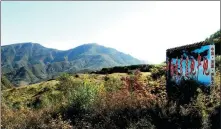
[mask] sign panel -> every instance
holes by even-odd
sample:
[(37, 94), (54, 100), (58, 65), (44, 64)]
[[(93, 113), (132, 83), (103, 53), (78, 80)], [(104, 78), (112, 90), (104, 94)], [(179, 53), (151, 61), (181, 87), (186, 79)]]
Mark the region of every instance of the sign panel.
[(167, 50), (167, 81), (173, 81), (177, 83), (178, 84), (181, 80), (182, 79), (193, 79), (205, 85), (209, 86), (214, 83), (215, 69), (215, 45), (206, 43), (199, 43), (197, 44), (189, 45)]

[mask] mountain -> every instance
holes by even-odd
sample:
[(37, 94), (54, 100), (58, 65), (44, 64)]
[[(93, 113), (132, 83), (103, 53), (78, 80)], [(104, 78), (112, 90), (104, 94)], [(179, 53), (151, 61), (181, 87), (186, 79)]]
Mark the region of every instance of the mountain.
[(27, 42), (29, 43), (22, 43), (7, 45), (1, 47), (1, 64), (2, 72), (13, 84), (18, 85), (25, 85), (38, 82), (45, 80), (50, 79), (58, 75), (63, 72), (69, 72), (73, 73), (86, 70), (86, 71), (91, 70), (98, 70), (105, 67), (123, 66), (130, 65), (138, 64), (142, 64), (143, 62), (131, 56), (118, 51), (115, 49), (102, 46), (95, 43), (86, 44), (79, 46), (75, 48), (64, 51), (48, 48), (36, 43)]

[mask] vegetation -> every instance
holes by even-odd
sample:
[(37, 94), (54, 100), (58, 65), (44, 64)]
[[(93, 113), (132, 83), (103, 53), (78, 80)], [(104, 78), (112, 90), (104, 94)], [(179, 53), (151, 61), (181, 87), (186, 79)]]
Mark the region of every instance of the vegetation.
[(58, 76), (64, 72), (74, 73), (79, 72), (87, 72), (93, 70), (97, 70), (105, 67), (122, 66), (127, 65), (140, 64), (141, 61), (129, 55), (120, 52), (112, 48), (107, 48), (94, 43), (90, 44), (85, 44), (69, 50), (65, 51), (61, 51), (53, 49), (46, 48), (36, 43), (22, 43), (20, 44), (15, 44), (3, 46), (1, 48), (2, 58), (2, 62), (1, 66), (3, 74), (10, 80), (13, 84), (18, 86), (31, 84), (43, 81), (54, 78)]
[[(167, 128), (172, 129), (216, 129), (220, 128), (220, 71), (220, 56), (216, 56), (216, 66), (215, 83), (213, 87), (205, 87), (201, 85), (193, 80), (184, 80), (178, 85), (170, 82), (166, 88), (165, 66), (165, 62), (160, 65), (138, 65), (109, 68), (105, 68), (100, 71), (93, 72), (89, 74), (81, 74), (83, 73), (73, 74), (63, 73), (58, 78), (34, 84), (28, 86), (12, 87), (12, 84), (3, 75), (1, 82), (2, 86), (1, 107), (1, 128), (6, 129), (80, 129), (84, 128), (95, 129), (138, 129), (142, 128), (155, 129), (163, 129)], [(31, 72), (19, 72), (20, 76), (28, 76), (28, 79), (33, 80)], [(24, 68), (22, 69), (27, 71), (30, 69)]]
[(3, 90), (8, 89), (13, 87), (13, 86), (10, 82), (5, 76), (1, 75), (1, 90)]
[(217, 39), (220, 39), (220, 34), (221, 36), (220, 31), (219, 29), (218, 31), (211, 35), (210, 36), (208, 39), (207, 37), (205, 41), (217, 41)]
[(220, 35), (221, 37), (220, 30), (219, 30), (213, 34), (208, 38), (207, 37), (205, 41), (210, 42), (216, 43), (215, 44), (215, 49), (216, 47), (215, 54), (217, 55), (221, 55), (221, 42)]
[(135, 71), (136, 70), (138, 70), (142, 72), (152, 72), (151, 69), (154, 68), (158, 69), (158, 68), (162, 66), (163, 65), (157, 65), (143, 64), (141, 64), (139, 65), (122, 66), (117, 66), (109, 68), (102, 68), (102, 69), (98, 71), (95, 71), (89, 72), (93, 74), (93, 73), (96, 74), (105, 74), (120, 73), (131, 73)]
[[(210, 95), (202, 89), (199, 85), (192, 81), (186, 82), (179, 86), (179, 89), (173, 90), (167, 95), (166, 93), (165, 80), (165, 75), (158, 72), (165, 67), (161, 66), (157, 66), (151, 69), (152, 73), (154, 71), (157, 77), (136, 70), (130, 74), (116, 73), (103, 75), (95, 74), (76, 74), (78, 75), (62, 74), (58, 79), (27, 86), (9, 89), (3, 91), (2, 112), (2, 128), (19, 128), (23, 129), (38, 128), (61, 128), (65, 129), (74, 128), (118, 128), (122, 129), (141, 128), (154, 128), (159, 129), (167, 127), (170, 128), (218, 128), (219, 126), (216, 121), (218, 119), (220, 103), (219, 96), (220, 91), (219, 70), (216, 75), (216, 84), (211, 90)], [(183, 89), (192, 94), (182, 95)], [(189, 89), (195, 85), (195, 89)]]
[(216, 70), (217, 70), (221, 71), (221, 55), (215, 57), (215, 62)]

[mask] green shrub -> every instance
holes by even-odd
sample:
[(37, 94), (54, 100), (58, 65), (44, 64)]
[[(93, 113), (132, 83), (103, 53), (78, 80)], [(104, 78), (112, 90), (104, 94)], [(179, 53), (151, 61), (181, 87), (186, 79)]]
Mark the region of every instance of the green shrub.
[(106, 79), (105, 83), (104, 81), (104, 85), (105, 89), (109, 92), (112, 92), (118, 90), (122, 87), (122, 82), (120, 78), (116, 77), (106, 77), (109, 79)]
[(65, 73), (63, 74), (56, 79), (60, 82), (59, 83), (57, 86), (57, 90), (60, 90), (66, 92), (71, 89), (74, 83), (73, 79), (72, 78), (69, 74)]
[(161, 66), (156, 66), (150, 69), (152, 78), (155, 80), (160, 78), (161, 76), (165, 76), (166, 74), (166, 69), (165, 71), (163, 64), (162, 66), (160, 65)]
[(1, 75), (1, 90), (3, 90), (13, 88), (13, 86), (7, 78), (3, 75)]
[(105, 81), (108, 81), (110, 79), (107, 74), (104, 78)]
[(220, 56), (216, 56), (215, 59), (215, 65), (216, 71), (217, 69), (220, 73), (221, 71), (221, 56), (219, 55)]
[(98, 88), (100, 86), (98, 86), (94, 84), (94, 85), (85, 81), (84, 84), (80, 85), (79, 86), (75, 88), (74, 98), (73, 102), (74, 100), (74, 103), (79, 103), (81, 106), (81, 108), (88, 109), (90, 108), (90, 105), (91, 107), (97, 96), (98, 90)]
[(81, 119), (86, 113), (86, 112), (90, 112), (93, 107), (93, 105), (96, 100), (98, 96), (98, 93), (100, 85), (95, 84), (87, 81), (86, 79), (83, 83), (75, 83), (74, 89), (68, 92), (72, 92), (67, 95), (67, 98), (72, 98), (68, 101), (68, 105), (61, 110), (62, 113), (65, 119), (72, 119), (72, 122), (74, 122), (78, 119), (75, 118), (77, 118)]

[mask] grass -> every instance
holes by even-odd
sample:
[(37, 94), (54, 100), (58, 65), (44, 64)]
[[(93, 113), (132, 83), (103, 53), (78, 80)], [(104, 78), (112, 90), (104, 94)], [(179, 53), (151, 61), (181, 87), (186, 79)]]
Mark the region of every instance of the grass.
[[(144, 128), (159, 129), (167, 127), (171, 129), (180, 128), (204, 128), (217, 127), (216, 122), (218, 114), (217, 109), (220, 105), (219, 95), (220, 91), (219, 71), (216, 75), (216, 85), (211, 90), (211, 95), (208, 95), (199, 89), (196, 92), (198, 93), (196, 97), (191, 97), (192, 100), (187, 104), (169, 101), (166, 91), (165, 84), (165, 77), (161, 70), (154, 69), (154, 76), (150, 73), (142, 73), (138, 71), (132, 74), (120, 73), (116, 73), (104, 75), (94, 74), (83, 74), (71, 75), (65, 74), (61, 76), (56, 80), (47, 81), (27, 86), (3, 90), (2, 99), (2, 127), (9, 129), (22, 128), (20, 129), (40, 128), (44, 129), (53, 128), (69, 129), (70, 128), (93, 128), (101, 129), (106, 128), (110, 129), (114, 128), (125, 129)], [(180, 99), (178, 95), (175, 99)], [(189, 83), (190, 85), (194, 83)]]

